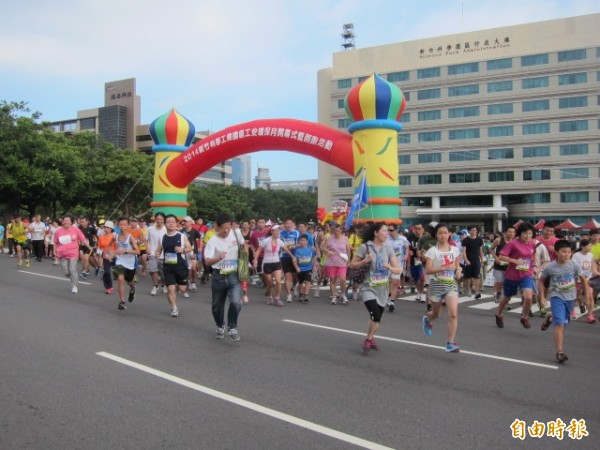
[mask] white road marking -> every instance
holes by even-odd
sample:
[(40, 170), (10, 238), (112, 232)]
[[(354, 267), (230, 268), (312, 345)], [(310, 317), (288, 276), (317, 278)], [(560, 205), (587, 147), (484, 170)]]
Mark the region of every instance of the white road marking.
[[(32, 272), (27, 271), (23, 270), (18, 270), (18, 272), (24, 273), (37, 276), (64, 281), (70, 281), (70, 279), (63, 276), (63, 277), (54, 276)], [(78, 280), (78, 284), (81, 284), (90, 285), (93, 283)]]
[(218, 399), (223, 400), (282, 421), (325, 435), (356, 446), (369, 449), (386, 450), (391, 450), (391, 448), (366, 440), (320, 425), (290, 415), (231, 395), (198, 384), (175, 376), (167, 373), (126, 359), (106, 352), (98, 352), (95, 354), (119, 363), (172, 382)]
[[(494, 355), (464, 350), (461, 348), (460, 353), (494, 359), (543, 368), (557, 370), (558, 366), (544, 364)], [(305, 326), (340, 332), (355, 335), (364, 336), (365, 332), (359, 332), (309, 323), (301, 322), (287, 319), (283, 319), (284, 322)], [(418, 346), (437, 349), (445, 350), (445, 347), (417, 342), (382, 336), (377, 336), (377, 340), (383, 340)]]

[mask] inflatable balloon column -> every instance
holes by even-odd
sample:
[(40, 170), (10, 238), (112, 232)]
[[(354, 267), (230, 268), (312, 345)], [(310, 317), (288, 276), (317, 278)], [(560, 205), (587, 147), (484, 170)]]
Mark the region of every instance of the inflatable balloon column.
[(175, 187), (166, 176), (166, 168), (170, 161), (174, 159), (190, 146), (195, 133), (195, 127), (189, 120), (173, 110), (154, 120), (148, 128), (155, 144), (152, 149), (155, 154), (155, 166), (153, 190), (153, 201), (151, 205), (155, 212), (162, 212), (166, 214), (174, 214), (178, 217), (185, 217), (189, 203), (187, 201), (187, 186), (183, 188)]
[(367, 206), (356, 214), (353, 221), (359, 223), (370, 221), (383, 221), (395, 223), (403, 223), (399, 218), (399, 205), (403, 202), (399, 199), (397, 134), (403, 127), (399, 121), (406, 104), (405, 98), (400, 88), (377, 75), (373, 74), (351, 90), (345, 98), (345, 109), (354, 122), (347, 129), (352, 135), (352, 143), (354, 163), (354, 186), (355, 190), (366, 175), (367, 197)]

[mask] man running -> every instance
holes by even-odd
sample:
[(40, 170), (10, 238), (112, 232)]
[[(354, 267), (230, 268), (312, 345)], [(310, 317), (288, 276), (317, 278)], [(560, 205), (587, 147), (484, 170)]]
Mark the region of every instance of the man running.
[(148, 270), (152, 278), (153, 286), (151, 293), (152, 297), (156, 295), (160, 284), (162, 283), (163, 289), (163, 293), (167, 293), (167, 288), (164, 284), (164, 278), (162, 272), (163, 271), (162, 254), (155, 255), (163, 236), (166, 234), (166, 229), (164, 225), (165, 214), (161, 212), (157, 212), (155, 215), (155, 224), (149, 227), (148, 228)]

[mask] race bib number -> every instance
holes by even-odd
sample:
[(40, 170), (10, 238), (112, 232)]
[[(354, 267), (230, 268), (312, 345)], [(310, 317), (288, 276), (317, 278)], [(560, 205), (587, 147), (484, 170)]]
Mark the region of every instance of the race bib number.
[(516, 269), (520, 271), (527, 271), (530, 269), (531, 261), (530, 259), (524, 259), (523, 262), (524, 263), (520, 265), (516, 265)]
[(311, 256), (302, 256), (298, 258), (298, 265), (304, 265), (302, 266), (310, 265), (312, 258)]
[(575, 278), (572, 276), (564, 276), (556, 279), (555, 284), (557, 290), (563, 291), (567, 291), (573, 289), (575, 286)]
[(373, 287), (377, 287), (386, 286), (389, 284), (389, 274), (387, 270), (385, 271), (381, 271), (373, 272), (371, 273), (370, 278), (369, 285)]
[(97, 250), (96, 248), (96, 254), (98, 255), (102, 255), (102, 249), (98, 248)]
[(446, 270), (444, 271), (438, 272), (435, 277), (436, 281), (449, 284), (454, 282), (455, 275), (455, 271), (453, 270)]
[(166, 252), (164, 256), (164, 263), (167, 264), (177, 264), (178, 262), (177, 253), (171, 252)]
[(238, 268), (238, 263), (237, 259), (232, 259), (228, 260), (223, 260), (221, 264), (220, 273), (220, 274), (227, 275), (236, 272)]
[(291, 238), (287, 238), (289, 239), (284, 239), (284, 244), (290, 249), (295, 247), (296, 243), (295, 244), (295, 239)]
[(422, 265), (422, 261), (419, 258), (415, 258), (414, 262), (414, 266), (420, 266)]
[(61, 235), (58, 240), (60, 244), (64, 245), (69, 244), (72, 242), (71, 236), (69, 235)]

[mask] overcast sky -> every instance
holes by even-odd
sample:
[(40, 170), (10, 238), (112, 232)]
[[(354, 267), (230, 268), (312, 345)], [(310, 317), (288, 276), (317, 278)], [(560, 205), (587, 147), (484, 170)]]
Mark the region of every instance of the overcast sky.
[[(28, 102), (31, 109), (42, 113), (42, 119), (50, 121), (75, 118), (78, 110), (102, 106), (104, 101), (104, 82), (136, 77), (138, 94), (142, 99), (142, 123), (148, 123), (174, 107), (199, 129), (217, 131), (228, 126), (255, 119), (288, 117), (312, 121), (317, 121), (317, 70), (331, 66), (332, 53), (340, 50), (342, 25), (349, 22), (353, 23), (358, 48), (482, 29), (600, 12), (598, 0), (310, 0), (173, 0), (169, 1), (147, 0), (21, 0), (3, 3), (0, 18), (0, 100)], [(256, 176), (256, 166), (268, 167), (273, 181), (317, 178), (317, 160), (287, 152), (261, 152), (252, 155), (252, 176)]]

